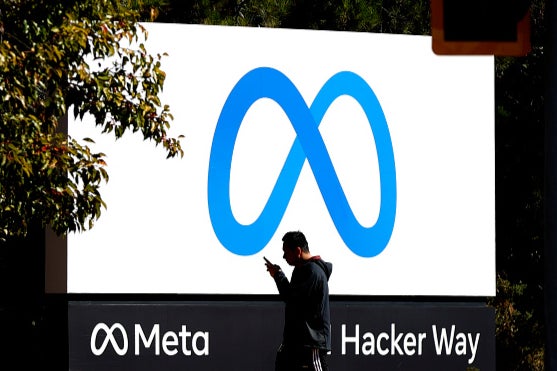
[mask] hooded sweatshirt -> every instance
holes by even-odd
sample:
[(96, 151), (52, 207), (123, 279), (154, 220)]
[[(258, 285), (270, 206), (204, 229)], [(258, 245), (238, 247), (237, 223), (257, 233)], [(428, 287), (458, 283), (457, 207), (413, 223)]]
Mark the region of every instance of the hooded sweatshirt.
[(290, 283), (282, 271), (278, 271), (275, 275), (275, 282), (279, 291), (281, 299), (285, 302), (285, 319), (283, 337), (283, 344), (288, 347), (304, 347), (331, 350), (329, 293), (328, 286), (328, 280), (332, 272), (332, 263), (323, 261), (319, 256), (315, 256), (294, 268)]

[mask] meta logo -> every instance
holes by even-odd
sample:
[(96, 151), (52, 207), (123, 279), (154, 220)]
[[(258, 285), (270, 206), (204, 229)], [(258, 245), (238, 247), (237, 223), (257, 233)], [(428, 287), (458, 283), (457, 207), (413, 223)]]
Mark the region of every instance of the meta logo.
[[(208, 176), (208, 206), (212, 223), (216, 236), (226, 249), (237, 255), (251, 255), (257, 253), (267, 245), (281, 222), (299, 177), (303, 164), (307, 158), (329, 213), (340, 236), (351, 251), (360, 257), (372, 257), (381, 253), (386, 247), (391, 237), (395, 221), (397, 197), (395, 164), (392, 141), (384, 113), (374, 92), (362, 78), (353, 72), (344, 71), (333, 75), (323, 86), (309, 108), (295, 85), (282, 73), (275, 69), (262, 67), (251, 70), (240, 79), (230, 93), (222, 109), (214, 134), (210, 156)], [(295, 129), (296, 137), (268, 200), (259, 216), (251, 225), (240, 224), (233, 215), (230, 198), (230, 171), (236, 139), (243, 119), (252, 105), (261, 98), (271, 99), (281, 107)], [(348, 202), (319, 131), (319, 126), (330, 105), (339, 97), (344, 95), (354, 98), (363, 109), (373, 133), (379, 166), (380, 204), (378, 219), (372, 227), (364, 227), (358, 222)]]
[[(192, 332), (188, 331), (186, 325), (182, 325), (180, 331), (176, 332), (172, 331), (167, 331), (161, 334), (160, 325), (155, 323), (151, 330), (146, 333), (140, 324), (134, 324), (134, 355), (139, 356), (143, 352), (148, 352), (149, 348), (157, 356), (162, 353), (172, 357), (180, 353), (186, 356), (196, 355), (197, 356), (209, 356), (209, 332), (203, 331)], [(129, 342), (126, 330), (122, 324), (116, 323), (109, 327), (104, 323), (98, 323), (94, 328), (91, 334), (90, 345), (91, 352), (97, 357), (103, 355), (109, 345), (118, 356), (125, 356), (128, 352), (128, 346)]]
[[(126, 331), (124, 327), (120, 323), (116, 323), (109, 327), (105, 323), (100, 323), (95, 326), (92, 333), (90, 343), (92, 353), (97, 356), (102, 355), (107, 347), (109, 343), (117, 354), (121, 356), (126, 355), (128, 348), (128, 339)], [(98, 348), (97, 345), (97, 336), (100, 331), (104, 332), (105, 336), (104, 340)], [(121, 344), (115, 339), (117, 334), (121, 340)]]

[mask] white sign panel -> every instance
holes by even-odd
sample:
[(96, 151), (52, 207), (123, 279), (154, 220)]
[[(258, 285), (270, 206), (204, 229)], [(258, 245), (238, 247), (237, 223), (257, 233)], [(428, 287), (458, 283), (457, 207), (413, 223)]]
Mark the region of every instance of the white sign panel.
[(92, 231), (68, 235), (68, 293), (192, 293), (271, 294), (277, 291), (265, 268), (263, 255), (290, 273), (291, 269), (282, 259), (282, 234), (293, 229), (305, 232), (312, 253), (334, 264), (329, 288), (332, 294), (355, 295), (435, 295), (490, 296), (495, 294), (494, 91), (494, 60), (488, 56), (436, 56), (431, 50), (431, 38), (423, 36), (166, 24), (146, 24), (149, 34), (147, 49), (151, 54), (167, 52), (162, 67), (167, 74), (162, 102), (169, 104), (174, 117), (172, 135), (183, 134), (184, 158), (167, 160), (162, 149), (131, 134), (118, 141), (98, 130), (86, 116), (82, 123), (70, 120), (69, 133), (73, 138), (95, 137), (94, 149), (106, 153), (110, 180), (101, 192), (108, 206)]

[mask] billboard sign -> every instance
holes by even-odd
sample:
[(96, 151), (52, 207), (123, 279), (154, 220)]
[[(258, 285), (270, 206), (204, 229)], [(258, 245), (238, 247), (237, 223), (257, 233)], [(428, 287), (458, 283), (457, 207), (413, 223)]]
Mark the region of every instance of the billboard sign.
[(431, 50), (431, 37), (422, 36), (171, 24), (145, 24), (150, 35), (144, 45), (150, 53), (168, 53), (161, 65), (167, 75), (161, 101), (169, 105), (173, 115), (172, 134), (183, 134), (184, 158), (166, 160), (163, 150), (130, 134), (116, 142), (110, 135), (102, 135), (86, 115), (82, 121), (69, 119), (69, 135), (77, 139), (88, 137), (95, 139), (93, 149), (105, 153), (111, 180), (100, 190), (108, 207), (92, 230), (68, 236), (68, 293), (161, 293), (270, 294), (276, 290), (264, 267), (263, 256), (289, 270), (282, 260), (282, 235), (289, 230), (301, 230), (308, 238), (311, 252), (334, 264), (330, 285), (332, 295), (440, 295), (485, 296), (495, 295), (494, 134), (494, 59), (488, 56), (436, 56)]

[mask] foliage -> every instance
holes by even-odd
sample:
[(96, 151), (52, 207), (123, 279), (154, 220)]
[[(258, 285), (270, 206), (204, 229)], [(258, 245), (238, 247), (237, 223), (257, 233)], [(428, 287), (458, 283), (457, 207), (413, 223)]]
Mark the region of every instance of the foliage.
[[(140, 131), (144, 138), (163, 145), (169, 157), (182, 154), (179, 138), (168, 138), (167, 133), (172, 117), (168, 106), (161, 104), (158, 95), (163, 87), (165, 74), (160, 68), (161, 55), (149, 56), (141, 41), (145, 31), (137, 24), (141, 12), (125, 9), (122, 2), (99, 0), (52, 2), (45, 0), (8, 0), (2, 8), (0, 16), (0, 89), (1, 95), (0, 118), (0, 240), (26, 234), (29, 226), (36, 224), (44, 226), (49, 225), (59, 234), (91, 228), (100, 214), (104, 203), (99, 192), (99, 186), (109, 179), (102, 153), (92, 153), (86, 142), (67, 137), (59, 123), (73, 105), (73, 115), (81, 117), (87, 113), (93, 115), (96, 123), (102, 130), (119, 138), (127, 131)], [(99, 63), (106, 58), (111, 58), (110, 66)]]
[(290, 4), (289, 0), (280, 1), (274, 0), (260, 0), (256, 1), (238, 0), (188, 0), (184, 1), (170, 1), (159, 9), (158, 14), (157, 22), (169, 22), (203, 24), (213, 24), (237, 26), (247, 26), (278, 27)]
[(543, 236), (544, 220), (543, 214), (544, 200), (544, 133), (545, 129), (544, 106), (544, 88), (545, 52), (544, 43), (546, 35), (544, 1), (534, 0), (531, 4), (531, 51), (526, 57), (496, 57), (496, 93), (495, 97), (496, 111), (496, 220), (497, 246), (497, 296), (492, 302), (497, 312), (497, 356), (498, 368), (509, 370), (542, 370), (544, 349), (544, 265), (543, 258), (544, 240)]
[(415, 34), (420, 34), (424, 35), (429, 33), (429, 1), (423, 0), (412, 1), (404, 0), (341, 0), (336, 1), (310, 0), (303, 1), (289, 0), (259, 0), (255, 1), (239, 0), (199, 0), (177, 1), (169, 1), (159, 9), (157, 22), (169, 22), (226, 25), (260, 27), (275, 27), (309, 29), (326, 29), (333, 30)]
[(542, 340), (544, 336), (543, 329), (539, 320), (535, 315), (536, 309), (524, 302), (524, 297), (528, 288), (528, 284), (520, 282), (515, 284), (498, 274), (497, 279), (497, 295), (489, 300), (489, 304), (496, 308), (496, 332), (498, 360), (498, 368), (506, 370), (544, 370), (544, 352)]

